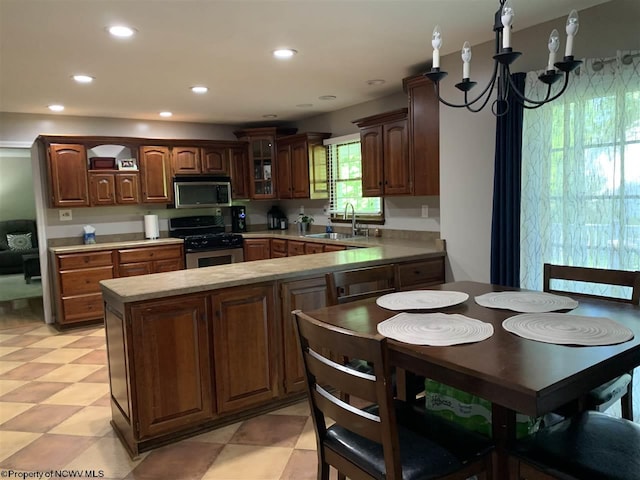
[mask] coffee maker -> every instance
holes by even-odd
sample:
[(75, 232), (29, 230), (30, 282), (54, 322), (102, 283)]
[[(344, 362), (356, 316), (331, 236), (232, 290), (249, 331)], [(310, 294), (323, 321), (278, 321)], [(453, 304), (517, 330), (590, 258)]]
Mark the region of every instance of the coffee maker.
[(246, 206), (231, 206), (231, 217), (232, 233), (241, 233), (247, 231), (246, 214)]

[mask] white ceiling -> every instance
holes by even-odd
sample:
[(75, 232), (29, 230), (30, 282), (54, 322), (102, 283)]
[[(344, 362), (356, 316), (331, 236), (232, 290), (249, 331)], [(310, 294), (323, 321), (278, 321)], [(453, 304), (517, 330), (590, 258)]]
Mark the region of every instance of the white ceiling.
[[(458, 51), (466, 39), (473, 45), (492, 39), (493, 16), (498, 7), (499, 0), (59, 0), (0, 0), (0, 111), (45, 114), (50, 103), (62, 103), (66, 108), (63, 115), (114, 117), (155, 120), (162, 109), (174, 112), (172, 120), (240, 125), (265, 121), (264, 115), (277, 114), (277, 121), (293, 121), (353, 105), (401, 91), (401, 78), (422, 71), (431, 58), (431, 33), (436, 23), (441, 25), (444, 41), (442, 54)], [(573, 8), (584, 9), (606, 0), (512, 0), (516, 14), (513, 31), (566, 15)], [(117, 40), (107, 34), (104, 27), (120, 22), (138, 29), (133, 39)], [(299, 54), (287, 61), (276, 61), (271, 55), (272, 50), (283, 47), (295, 48)], [(81, 72), (97, 78), (91, 85), (77, 85), (70, 76)], [(194, 85), (206, 85), (211, 90), (205, 95), (194, 95), (188, 88)], [(385, 85), (371, 86), (365, 82), (372, 79), (385, 79)], [(336, 100), (319, 100), (322, 95), (336, 95)]]

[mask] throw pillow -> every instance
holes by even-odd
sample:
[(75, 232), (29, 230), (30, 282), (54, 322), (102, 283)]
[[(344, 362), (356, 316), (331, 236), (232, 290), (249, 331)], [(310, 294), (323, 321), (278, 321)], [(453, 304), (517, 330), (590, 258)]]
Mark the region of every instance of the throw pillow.
[(29, 250), (33, 248), (32, 241), (32, 233), (18, 233), (16, 234), (7, 234), (7, 242), (10, 250), (15, 251), (24, 251)]

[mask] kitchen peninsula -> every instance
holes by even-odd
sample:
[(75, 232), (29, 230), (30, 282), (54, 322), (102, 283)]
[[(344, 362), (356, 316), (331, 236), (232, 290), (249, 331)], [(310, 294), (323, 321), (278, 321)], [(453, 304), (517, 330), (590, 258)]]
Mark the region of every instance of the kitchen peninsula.
[(324, 307), (326, 300), (325, 274), (330, 271), (347, 270), (383, 264), (396, 264), (401, 288), (414, 288), (444, 282), (444, 251), (431, 243), (373, 238), (341, 243), (354, 248), (341, 251), (255, 261), (102, 281), (101, 286), (105, 304), (105, 321), (111, 393), (112, 425), (133, 458), (144, 451), (281, 406), (302, 397), (304, 389), (302, 364), (300, 365), (290, 312), (295, 309), (309, 310)]

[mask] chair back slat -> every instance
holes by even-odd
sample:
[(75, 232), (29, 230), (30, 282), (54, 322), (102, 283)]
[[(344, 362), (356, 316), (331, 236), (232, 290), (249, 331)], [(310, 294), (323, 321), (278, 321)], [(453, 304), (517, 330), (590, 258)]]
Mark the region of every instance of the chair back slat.
[[(545, 263), (543, 274), (543, 289), (545, 292), (561, 294), (570, 294), (574, 296), (610, 300), (635, 304), (640, 304), (640, 271), (633, 271), (593, 268), (587, 267), (566, 266), (556, 265)], [(631, 298), (606, 297), (602, 295), (573, 292), (551, 288), (551, 279), (586, 282), (589, 283), (630, 287), (632, 290)]]
[(391, 264), (365, 268), (355, 270), (338, 272), (333, 272), (326, 274), (327, 294), (327, 301), (328, 305), (336, 305), (393, 292), (397, 289), (395, 269), (395, 265)]

